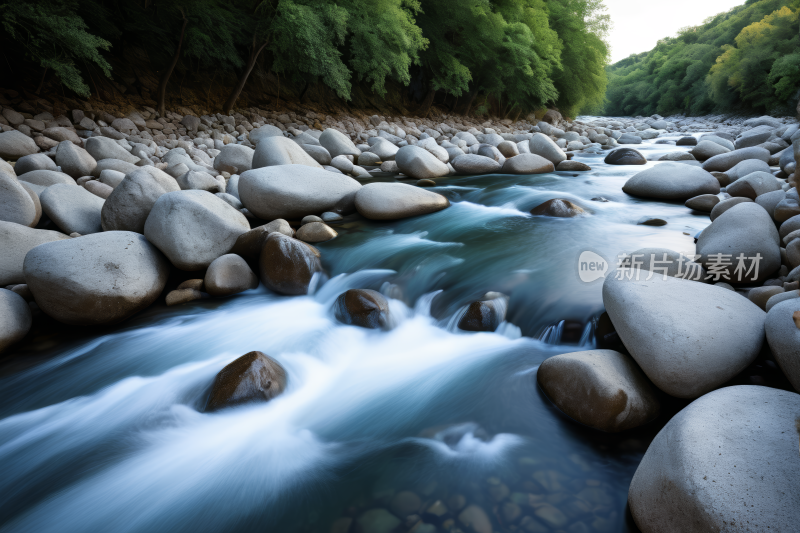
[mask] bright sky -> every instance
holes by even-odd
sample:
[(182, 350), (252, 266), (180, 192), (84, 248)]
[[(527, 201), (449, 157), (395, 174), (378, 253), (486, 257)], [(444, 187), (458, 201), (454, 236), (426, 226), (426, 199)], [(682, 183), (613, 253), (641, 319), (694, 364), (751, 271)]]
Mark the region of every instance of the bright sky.
[(661, 38), (675, 36), (681, 27), (698, 25), (710, 16), (726, 11), (738, 5), (743, 5), (745, 0), (672, 0), (666, 3), (649, 0), (604, 0), (613, 25), (609, 38), (611, 46), (611, 62), (613, 63), (625, 58), (632, 54), (647, 51), (653, 48)]

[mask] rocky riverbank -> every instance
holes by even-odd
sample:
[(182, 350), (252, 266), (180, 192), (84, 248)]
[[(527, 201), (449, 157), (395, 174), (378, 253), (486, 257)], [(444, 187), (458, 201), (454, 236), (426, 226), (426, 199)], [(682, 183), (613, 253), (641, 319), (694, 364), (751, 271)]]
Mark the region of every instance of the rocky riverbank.
[[(0, 287), (0, 351), (25, 337), (39, 312), (71, 326), (121, 323), (163, 297), (169, 306), (236, 294), (262, 284), (277, 295), (305, 295), (326, 276), (323, 256), (313, 244), (337, 238), (336, 224), (348, 215), (380, 222), (430, 214), (450, 207), (448, 198), (427, 188), (467, 175), (570, 173), (590, 171), (589, 165), (571, 159), (577, 154), (603, 154), (610, 165), (647, 165), (647, 157), (635, 148), (644, 142), (680, 146), (629, 179), (621, 190), (637, 198), (685, 202), (688, 211), (707, 213), (712, 223), (697, 238), (696, 252), (653, 246), (626, 254), (602, 285), (605, 313), (595, 334), (598, 349), (559, 355), (544, 362), (538, 372), (538, 384), (554, 404), (575, 421), (604, 432), (630, 431), (658, 417), (662, 394), (693, 401), (655, 438), (632, 484), (629, 501), (635, 521), (645, 532), (675, 529), (719, 530), (732, 521), (788, 530), (797, 522), (798, 490), (788, 481), (798, 477), (795, 419), (800, 415), (799, 395), (767, 387), (724, 387), (760, 356), (775, 362), (795, 389), (800, 388), (800, 203), (796, 187), (796, 162), (800, 152), (798, 124), (792, 119), (709, 117), (586, 118), (567, 123), (556, 111), (515, 123), (443, 115), (435, 120), (379, 116), (362, 117), (270, 112), (253, 108), (229, 116), (168, 113), (160, 118), (151, 108), (129, 113), (83, 109), (56, 116), (47, 110), (3, 107), (0, 182)], [(335, 525), (342, 532), (539, 530), (604, 531), (613, 510), (594, 501), (580, 480), (570, 480), (578, 496), (553, 498), (546, 486), (559, 483), (534, 470), (512, 490), (499, 479), (452, 503), (450, 493), (386, 498), (379, 510), (358, 508)], [(270, 356), (253, 351), (224, 367), (213, 384), (208, 412), (249, 401), (267, 401), (284, 391), (288, 372)], [(387, 296), (375, 290), (352, 289), (340, 294), (331, 311), (341, 323), (390, 330), (393, 321)], [(464, 331), (494, 331), (506, 318), (508, 295), (491, 292), (471, 304), (457, 323)], [(591, 212), (567, 198), (552, 198), (530, 210), (534, 216), (591, 217)], [(187, 279), (173, 290), (165, 291), (168, 277), (177, 272)], [(762, 477), (756, 492), (742, 480)], [(720, 447), (726, 448), (726, 463), (715, 460)], [(748, 471), (730, 474), (729, 462)], [(672, 438), (685, 443), (677, 448), (666, 446)]]

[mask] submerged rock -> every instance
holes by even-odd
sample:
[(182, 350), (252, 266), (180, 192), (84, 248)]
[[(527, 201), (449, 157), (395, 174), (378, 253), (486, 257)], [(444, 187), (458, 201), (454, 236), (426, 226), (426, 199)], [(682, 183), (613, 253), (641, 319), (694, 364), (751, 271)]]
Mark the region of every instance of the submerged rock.
[(389, 309), (388, 302), (384, 296), (377, 291), (364, 289), (350, 289), (339, 296), (334, 304), (334, 315), (341, 323), (373, 329), (386, 329), (389, 325)]
[(259, 258), (259, 272), (261, 280), (267, 288), (281, 294), (290, 295), (304, 295), (308, 293), (309, 286), (314, 274), (323, 271), (319, 254), (315, 249), (299, 240), (287, 236), (277, 231), (269, 234), (262, 247)]
[(535, 215), (555, 217), (566, 218), (579, 216), (585, 213), (585, 210), (576, 204), (566, 199), (554, 198), (543, 203), (531, 210), (531, 214)]
[(473, 302), (469, 305), (465, 313), (459, 321), (458, 328), (467, 331), (495, 331), (497, 328), (505, 319), (508, 307), (509, 297), (503, 294), (494, 292), (488, 292), (481, 300)]
[(286, 387), (287, 379), (286, 373), (282, 366), (274, 359), (259, 351), (253, 351), (242, 356), (225, 366), (216, 376), (205, 408), (205, 412), (212, 412), (220, 409), (257, 401), (268, 401), (282, 393)]
[(548, 358), (541, 364), (537, 373), (538, 382), (550, 400), (568, 416), (585, 425), (605, 432), (618, 432), (637, 427), (656, 418), (660, 408), (656, 389), (630, 357), (612, 350), (591, 350), (564, 354)]

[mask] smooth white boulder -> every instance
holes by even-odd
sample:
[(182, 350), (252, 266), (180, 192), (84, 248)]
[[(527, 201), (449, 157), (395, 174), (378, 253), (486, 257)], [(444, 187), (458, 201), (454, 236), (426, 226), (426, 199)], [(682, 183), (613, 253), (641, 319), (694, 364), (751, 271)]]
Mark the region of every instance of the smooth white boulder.
[[(159, 177), (143, 169), (139, 169), (127, 175), (114, 189), (105, 202), (101, 211), (101, 224), (104, 231), (131, 231), (143, 234), (145, 221), (157, 199), (164, 194), (180, 190), (177, 182), (170, 177)], [(114, 171), (106, 170), (104, 173)]]
[(775, 304), (768, 312), (765, 326), (767, 339), (774, 358), (789, 381), (796, 390), (800, 392), (800, 298), (792, 298)]
[(638, 173), (628, 180), (623, 187), (623, 191), (634, 196), (667, 200), (684, 200), (704, 194), (718, 194), (720, 190), (719, 182), (715, 177), (705, 170), (676, 162), (662, 162), (651, 168)]
[(32, 226), (36, 225), (39, 219), (35, 202), (29, 193), (20, 182), (15, 177), (0, 171), (0, 221), (4, 221), (16, 223), (25, 226)]
[(349, 138), (344, 134), (332, 128), (328, 128), (320, 135), (319, 140), (320, 145), (327, 149), (332, 158), (341, 155), (351, 155), (357, 158), (361, 152)]
[(25, 300), (19, 295), (12, 291), (0, 288), (0, 352), (2, 352), (11, 345), (21, 340), (27, 334), (31, 327), (32, 323), (32, 317), (30, 308)]
[(275, 136), (269, 136), (261, 139), (257, 145), (252, 160), (252, 168), (249, 170), (272, 166), (293, 165), (302, 165), (317, 168), (322, 168), (322, 166), (298, 144), (288, 138)]
[(15, 284), (24, 284), (23, 263), (26, 254), (35, 247), (46, 242), (68, 239), (67, 235), (56, 231), (36, 229), (12, 222), (0, 221), (0, 263), (0, 287)]
[(43, 211), (65, 234), (80, 233), (82, 236), (103, 231), (101, 224), (101, 213), (105, 200), (93, 194), (84, 188), (65, 184), (57, 184), (49, 187), (41, 194), (40, 198)]
[(393, 220), (432, 213), (447, 208), (450, 204), (448, 199), (440, 194), (407, 184), (397, 183), (376, 182), (365, 185), (355, 194), (355, 206), (359, 213), (366, 218), (373, 220)]
[(419, 179), (428, 179), (445, 176), (450, 173), (448, 166), (427, 150), (413, 145), (408, 145), (399, 149), (395, 155), (395, 161), (400, 171), (409, 176)]

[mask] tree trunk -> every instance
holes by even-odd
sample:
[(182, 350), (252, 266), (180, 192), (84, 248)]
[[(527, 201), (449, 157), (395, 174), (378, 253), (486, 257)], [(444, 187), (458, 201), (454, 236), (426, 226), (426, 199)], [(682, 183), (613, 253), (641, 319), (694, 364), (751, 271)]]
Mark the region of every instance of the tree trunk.
[(223, 113), (227, 115), (230, 113), (241, 93), (245, 84), (255, 65), (259, 55), (263, 49), (268, 43), (270, 39), (266, 39), (258, 48), (255, 36), (254, 36), (250, 55), (246, 67), (236, 86), (225, 103), (223, 109)]
[(188, 19), (182, 11), (183, 21), (179, 42), (171, 63), (164, 71), (161, 76), (158, 91), (158, 110), (159, 116), (164, 117), (165, 115), (165, 96), (167, 84), (181, 55), (181, 49), (188, 20)]
[(426, 118), (429, 112), (433, 102), (436, 91), (432, 88), (431, 88), (423, 101), (420, 105), (416, 112), (416, 115), (422, 118)]
[(477, 87), (466, 94), (466, 98), (460, 109), (455, 112), (465, 115), (468, 115), (473, 102), (478, 93)]
[(45, 80), (49, 70), (49, 67), (45, 67), (42, 77), (38, 86), (35, 92), (37, 96), (39, 95), (44, 85)]

